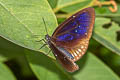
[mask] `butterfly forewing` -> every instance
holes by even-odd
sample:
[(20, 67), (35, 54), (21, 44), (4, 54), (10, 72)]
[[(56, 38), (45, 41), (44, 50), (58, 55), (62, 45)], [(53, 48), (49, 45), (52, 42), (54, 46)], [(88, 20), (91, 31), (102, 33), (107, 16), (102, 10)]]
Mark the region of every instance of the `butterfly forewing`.
[(69, 18), (61, 24), (60, 24), (53, 34), (52, 39), (53, 37), (54, 43), (55, 41), (58, 46), (67, 47), (75, 47), (80, 45), (78, 44), (87, 39), (88, 40), (90, 39), (92, 32), (94, 22), (95, 18), (95, 16), (94, 9), (92, 8), (87, 8), (85, 9), (84, 9), (81, 11), (75, 14)]

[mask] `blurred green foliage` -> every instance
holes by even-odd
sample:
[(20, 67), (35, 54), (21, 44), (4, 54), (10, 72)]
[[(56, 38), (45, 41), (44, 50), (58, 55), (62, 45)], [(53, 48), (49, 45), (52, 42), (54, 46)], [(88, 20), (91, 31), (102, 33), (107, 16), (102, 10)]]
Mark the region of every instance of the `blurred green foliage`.
[[(100, 7), (95, 5), (95, 1), (98, 1), (96, 0), (0, 0), (0, 75), (0, 80), (38, 80), (36, 79), (43, 80), (54, 80), (52, 79), (59, 80), (120, 80), (120, 4), (119, 0), (116, 0), (117, 5), (118, 9), (117, 12), (111, 12), (108, 8), (108, 7), (113, 5), (107, 4)], [(46, 55), (50, 49), (46, 45), (43, 49), (38, 49), (45, 43), (43, 42), (35, 42), (44, 39), (46, 33), (44, 25), (42, 18), (44, 18), (47, 26), (48, 34), (51, 35), (59, 24), (61, 23), (67, 18), (74, 13), (82, 9), (88, 7), (93, 7), (95, 10), (96, 14), (96, 18), (93, 33), (92, 38), (90, 41), (89, 47), (87, 51), (85, 56), (75, 63), (77, 63), (81, 69), (73, 73), (69, 73), (64, 70), (56, 61), (55, 58), (51, 52), (49, 55)], [(102, 0), (101, 2), (106, 2), (106, 0)]]

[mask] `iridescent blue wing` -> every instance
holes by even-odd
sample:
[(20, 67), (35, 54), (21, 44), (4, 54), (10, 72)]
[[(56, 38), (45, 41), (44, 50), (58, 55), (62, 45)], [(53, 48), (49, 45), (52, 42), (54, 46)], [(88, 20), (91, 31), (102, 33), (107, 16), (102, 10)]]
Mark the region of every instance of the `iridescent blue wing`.
[(84, 9), (73, 15), (62, 23), (63, 24), (60, 24), (53, 34), (52, 36), (52, 40), (55, 44), (56, 46), (64, 48), (64, 49), (70, 53), (70, 56), (71, 54), (74, 58), (73, 61), (77, 61), (85, 52), (88, 46), (90, 37), (91, 37), (94, 23), (95, 19), (95, 13), (93, 8), (87, 8), (85, 9)]
[[(93, 27), (95, 18), (95, 13), (93, 8), (88, 8), (84, 9), (73, 15), (62, 23), (63, 24), (60, 24), (53, 34), (52, 37), (57, 41), (61, 43), (61, 42), (64, 43), (64, 42), (69, 44), (70, 41), (70, 43), (76, 41), (78, 42), (78, 39), (81, 40), (85, 38), (88, 38), (92, 35), (90, 35), (92, 32)], [(68, 46), (65, 44), (64, 44), (64, 45)]]

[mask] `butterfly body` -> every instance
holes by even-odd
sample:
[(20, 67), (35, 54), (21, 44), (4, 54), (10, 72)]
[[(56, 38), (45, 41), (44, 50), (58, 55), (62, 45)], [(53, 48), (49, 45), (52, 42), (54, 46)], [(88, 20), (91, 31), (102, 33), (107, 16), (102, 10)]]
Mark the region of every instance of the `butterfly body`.
[(49, 46), (52, 50), (56, 58), (62, 65), (67, 71), (72, 72), (73, 72), (79, 69), (78, 65), (76, 65), (75, 61), (79, 60), (85, 53), (88, 47), (89, 41), (92, 34), (93, 27), (95, 19), (95, 13), (93, 8), (88, 8), (84, 9), (73, 15), (62, 23), (62, 24), (59, 25), (55, 31), (52, 36), (46, 35), (46, 40)]

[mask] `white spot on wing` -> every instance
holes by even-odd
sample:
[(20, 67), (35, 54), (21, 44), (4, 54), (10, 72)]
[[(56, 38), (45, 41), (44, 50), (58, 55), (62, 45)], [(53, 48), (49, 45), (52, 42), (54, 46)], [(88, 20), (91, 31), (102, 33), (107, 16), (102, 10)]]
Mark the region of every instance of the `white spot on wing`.
[(85, 51), (85, 49), (82, 50)]
[(76, 49), (76, 52), (79, 56), (79, 53)]
[(57, 54), (54, 55), (57, 57)]
[(84, 52), (82, 52), (82, 55), (84, 55)]
[(75, 17), (74, 15), (73, 18)]
[(77, 55), (74, 51), (74, 55), (77, 56)]
[(87, 35), (87, 33), (84, 34)]
[(87, 48), (85, 45), (85, 50)]
[(79, 57), (76, 58), (79, 59)]
[(81, 49), (78, 49), (79, 52), (81, 52)]
[(82, 56), (80, 53), (79, 56)]
[(72, 56), (74, 57), (73, 53)]
[(85, 46), (81, 46), (82, 50), (84, 47)]

